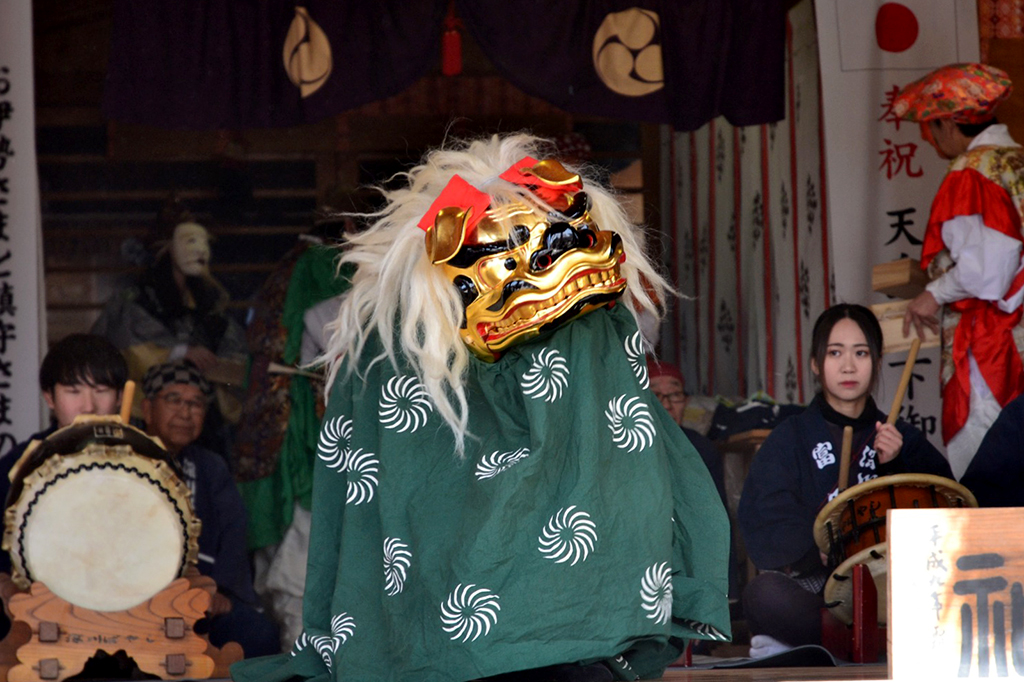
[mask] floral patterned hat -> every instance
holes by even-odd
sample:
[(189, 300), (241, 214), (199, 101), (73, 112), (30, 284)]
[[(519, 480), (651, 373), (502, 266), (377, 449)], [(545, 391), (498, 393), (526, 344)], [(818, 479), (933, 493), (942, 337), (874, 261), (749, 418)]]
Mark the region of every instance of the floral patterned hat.
[(893, 111), (898, 117), (912, 121), (921, 122), (939, 118), (951, 118), (954, 122), (968, 124), (981, 123), (993, 118), (996, 107), (1011, 94), (1012, 84), (1007, 74), (998, 68), (978, 63), (964, 63), (944, 66), (903, 88), (893, 103)]

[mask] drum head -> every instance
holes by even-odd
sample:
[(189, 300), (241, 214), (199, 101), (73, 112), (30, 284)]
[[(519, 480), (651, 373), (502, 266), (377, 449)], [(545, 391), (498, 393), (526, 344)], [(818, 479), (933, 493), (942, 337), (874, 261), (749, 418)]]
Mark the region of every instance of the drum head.
[(816, 517), (813, 530), (815, 541), (820, 551), (827, 554), (831, 552), (829, 533), (829, 524), (834, 532), (841, 532), (841, 518), (849, 503), (867, 494), (889, 486), (926, 488), (933, 486), (939, 499), (938, 507), (977, 507), (976, 499), (968, 489), (951, 479), (928, 474), (915, 474), (909, 473), (879, 477), (846, 489), (823, 507)]
[(830, 576), (825, 586), (824, 593), (825, 603), (839, 620), (847, 624), (853, 624), (853, 567), (858, 564), (866, 564), (873, 578), (877, 592), (878, 624), (887, 624), (887, 573), (888, 569), (887, 550), (887, 543), (881, 543), (860, 552), (841, 564)]
[(26, 473), (24, 466), (18, 469), (20, 495), (5, 510), (4, 548), (10, 550), (14, 582), (24, 589), (33, 581), (43, 582), (52, 592), (72, 604), (98, 611), (120, 611), (139, 605), (162, 590), (196, 560), (199, 523), (193, 516), (188, 488), (174, 472), (168, 460), (142, 456), (127, 444), (108, 445), (91, 439), (78, 453), (51, 456)]

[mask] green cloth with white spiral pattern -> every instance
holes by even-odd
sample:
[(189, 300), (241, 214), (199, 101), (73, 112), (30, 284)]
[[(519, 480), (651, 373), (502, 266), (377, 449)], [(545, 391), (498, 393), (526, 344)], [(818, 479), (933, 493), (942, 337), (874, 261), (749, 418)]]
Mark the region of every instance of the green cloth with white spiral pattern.
[(407, 367), (396, 371), (386, 360), (336, 382), (321, 431), (314, 482), (313, 516), (304, 606), (304, 629), (291, 654), (239, 662), (231, 671), (239, 682), (274, 682), (296, 677), (358, 681), (449, 682), (562, 663), (622, 658), (612, 668), (655, 677), (684, 650), (686, 639), (727, 639), (730, 625), (727, 598), (728, 520), (707, 469), (694, 448), (651, 393), (636, 325), (622, 304), (587, 315), (540, 339), (513, 348), (493, 365), (473, 359), (466, 383), (471, 407), (465, 460), (454, 455), (453, 438)]

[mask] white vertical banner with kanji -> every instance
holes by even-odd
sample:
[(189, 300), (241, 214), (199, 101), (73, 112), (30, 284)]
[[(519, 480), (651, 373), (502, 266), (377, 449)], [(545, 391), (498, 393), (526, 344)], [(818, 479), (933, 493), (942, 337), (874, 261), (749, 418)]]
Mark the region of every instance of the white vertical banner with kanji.
[[(948, 166), (921, 137), (920, 125), (895, 119), (890, 106), (899, 88), (946, 64), (978, 60), (979, 47), (976, 0), (815, 0), (821, 70), (830, 236), (835, 255), (836, 301), (867, 304), (886, 302), (886, 296), (871, 291), (872, 266), (906, 257), (918, 259), (931, 203)], [(931, 442), (941, 448), (941, 409), (938, 348), (921, 351), (900, 414), (927, 434)], [(882, 380), (876, 397), (882, 410), (888, 411), (905, 364), (906, 352), (883, 358)]]
[(41, 298), (41, 222), (35, 146), (35, 131), (31, 0), (4, 0), (3, 19), (0, 23), (0, 453), (6, 453), (12, 445), (38, 431), (41, 424), (41, 405), (38, 382), (45, 303)]

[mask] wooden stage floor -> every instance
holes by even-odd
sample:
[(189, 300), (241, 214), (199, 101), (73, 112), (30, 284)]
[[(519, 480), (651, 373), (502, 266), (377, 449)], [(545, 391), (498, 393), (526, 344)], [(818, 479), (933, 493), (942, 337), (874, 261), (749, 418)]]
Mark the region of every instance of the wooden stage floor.
[(843, 680), (888, 680), (888, 673), (886, 664), (859, 665), (836, 667), (757, 668), (737, 669), (704, 669), (670, 668), (661, 680), (665, 682), (758, 682), (778, 682), (790, 681), (799, 682)]

